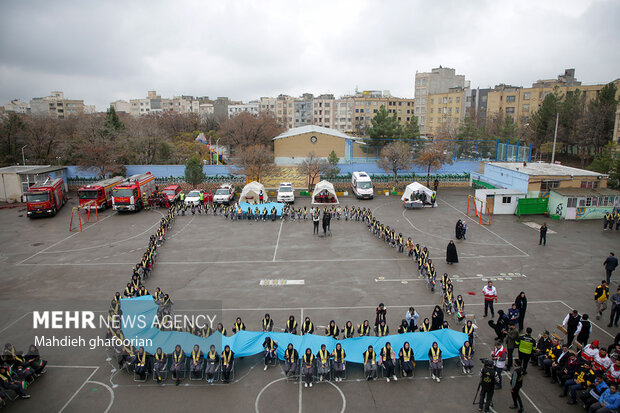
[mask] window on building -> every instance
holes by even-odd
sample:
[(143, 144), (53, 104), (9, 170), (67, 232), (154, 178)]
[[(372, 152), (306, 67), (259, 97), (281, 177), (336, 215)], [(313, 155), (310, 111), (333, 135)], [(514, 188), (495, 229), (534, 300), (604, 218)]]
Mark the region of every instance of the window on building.
[(421, 83), (421, 79), (416, 79), (416, 86), (420, 86)]
[(429, 123), (433, 123), (433, 119), (435, 118), (431, 117), (429, 119)]
[(516, 100), (516, 96), (514, 95), (509, 95), (508, 97), (507, 95), (506, 101), (509, 102), (515, 102)]
[(513, 107), (506, 107), (506, 114), (514, 114), (515, 112), (515, 108)]
[(430, 98), (430, 104), (434, 104), (434, 98)]
[(449, 97), (448, 99), (448, 103), (452, 103), (453, 100), (452, 97)]
[(503, 196), (502, 199), (502, 203), (505, 204), (510, 204), (511, 202), (511, 197), (509, 196)]
[(443, 99), (443, 103), (446, 104), (447, 104), (447, 97), (444, 97)]
[(398, 103), (398, 106), (401, 106), (402, 104), (402, 103), (400, 100)]
[(378, 110), (377, 109), (373, 109), (373, 113), (377, 113)]
[(560, 185), (560, 181), (542, 181), (541, 184), (541, 190), (542, 192), (546, 192), (552, 189), (558, 188)]
[(410, 121), (410, 117), (406, 117), (406, 121), (409, 122)]
[(460, 112), (460, 108), (458, 107), (457, 108), (456, 106), (455, 111), (457, 114)]
[(452, 109), (450, 106), (448, 109), (448, 113), (451, 114), (452, 114)]
[(525, 112), (529, 112), (529, 104), (523, 104), (522, 107), (522, 111)]
[(401, 121), (401, 117), (398, 117), (398, 121)]
[(571, 197), (567, 199), (567, 208), (576, 208), (577, 206), (577, 198), (575, 197)]
[(523, 99), (526, 100), (530, 100), (531, 93), (529, 92), (524, 92), (523, 95)]
[(581, 188), (585, 188), (592, 189), (599, 188), (599, 182), (597, 181), (581, 181)]
[(421, 119), (421, 123), (425, 123), (425, 116), (423, 116), (419, 119)]
[[(359, 113), (359, 109), (356, 108), (355, 111), (355, 113)], [(316, 112), (315, 113), (316, 115)]]

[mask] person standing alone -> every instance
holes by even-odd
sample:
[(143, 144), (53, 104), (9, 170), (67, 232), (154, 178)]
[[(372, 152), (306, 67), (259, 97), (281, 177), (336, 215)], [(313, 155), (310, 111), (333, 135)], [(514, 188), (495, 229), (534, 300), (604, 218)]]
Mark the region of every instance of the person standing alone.
[(494, 310), (493, 303), (497, 301), (497, 290), (493, 285), (493, 281), (488, 281), (487, 286), (484, 287), (482, 291), (484, 296), (484, 317), (487, 317), (488, 311), (490, 309), (492, 319), (494, 316)]
[(609, 285), (611, 277), (613, 271), (615, 270), (618, 265), (618, 260), (615, 256), (613, 252), (610, 252), (609, 256), (606, 259), (603, 264), (605, 268), (606, 272), (606, 280)]
[(313, 226), (314, 228), (313, 234), (319, 234), (319, 228), (320, 214), (317, 208), (315, 210), (312, 215)]
[(539, 245), (546, 245), (546, 238), (548, 227), (547, 229), (546, 221), (540, 228), (540, 234)]

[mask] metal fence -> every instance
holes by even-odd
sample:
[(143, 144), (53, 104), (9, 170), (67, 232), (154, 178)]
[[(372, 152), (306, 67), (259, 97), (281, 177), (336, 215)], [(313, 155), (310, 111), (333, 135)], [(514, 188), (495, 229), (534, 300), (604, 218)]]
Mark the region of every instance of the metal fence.
[(374, 162), (378, 160), (382, 148), (390, 142), (398, 141), (407, 143), (410, 147), (412, 154), (419, 154), (425, 147), (433, 142), (444, 148), (453, 160), (496, 161), (518, 162), (521, 161), (531, 161), (532, 145), (526, 146), (519, 143), (514, 144), (510, 144), (508, 140), (504, 143), (497, 139), (436, 139), (432, 140), (423, 138), (415, 139), (380, 139), (372, 140), (369, 138), (360, 138), (359, 140), (364, 142), (363, 149), (365, 153), (352, 159), (356, 162)]
[[(460, 183), (469, 182), (470, 174), (466, 173), (456, 174), (433, 174), (429, 175), (429, 181), (433, 183), (436, 179), (441, 183), (453, 182)], [(397, 174), (398, 180), (400, 182), (426, 181), (427, 177), (426, 174), (416, 174), (413, 173), (409, 174)], [(369, 175), (373, 183), (389, 183), (394, 182), (394, 175), (387, 174), (375, 175), (371, 174)], [(351, 173), (346, 175), (341, 175), (329, 178), (326, 179), (333, 183), (350, 183), (352, 177)]]

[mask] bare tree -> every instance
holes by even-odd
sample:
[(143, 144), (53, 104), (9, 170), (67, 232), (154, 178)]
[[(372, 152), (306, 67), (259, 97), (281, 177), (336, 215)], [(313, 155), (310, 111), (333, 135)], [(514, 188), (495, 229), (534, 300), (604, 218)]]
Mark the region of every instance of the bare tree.
[(28, 145), (27, 151), (31, 159), (31, 163), (48, 164), (54, 159), (58, 149), (58, 144), (61, 137), (60, 132), (60, 120), (44, 117), (32, 116), (25, 119), (26, 144)]
[(222, 139), (223, 143), (235, 147), (239, 147), (253, 145), (272, 145), (272, 139), (284, 130), (278, 124), (275, 118), (269, 113), (262, 113), (257, 116), (246, 112), (242, 112), (237, 115), (223, 122), (220, 126), (219, 135)]
[(102, 127), (103, 121), (103, 116), (99, 114), (95, 115), (90, 115), (81, 117), (77, 126), (78, 141), (76, 151), (76, 162), (81, 166), (96, 171), (99, 176), (103, 177), (121, 170), (123, 166), (119, 161), (121, 153), (117, 140), (106, 135)]
[(394, 178), (394, 182), (397, 182), (397, 177), (398, 171), (404, 171), (410, 169), (413, 163), (409, 144), (405, 142), (400, 142), (396, 141), (388, 144), (381, 150), (380, 158), (377, 162), (378, 166), (387, 172), (393, 173)]
[(257, 181), (260, 182), (265, 175), (270, 173), (275, 169), (274, 156), (273, 151), (265, 145), (252, 145), (239, 149), (236, 153), (236, 164), (241, 169), (234, 172), (238, 173), (242, 173), (249, 177), (253, 178)]
[(429, 185), (430, 170), (439, 170), (444, 163), (452, 164), (452, 161), (448, 152), (446, 143), (440, 143), (436, 141), (432, 145), (428, 145), (421, 154), (414, 162), (418, 165), (427, 168), (427, 172), (426, 185)]
[(316, 180), (322, 175), (329, 176), (334, 170), (335, 166), (329, 163), (327, 160), (317, 157), (315, 153), (311, 152), (301, 163), (297, 168), (298, 172), (299, 173), (307, 177), (308, 190), (312, 189)]

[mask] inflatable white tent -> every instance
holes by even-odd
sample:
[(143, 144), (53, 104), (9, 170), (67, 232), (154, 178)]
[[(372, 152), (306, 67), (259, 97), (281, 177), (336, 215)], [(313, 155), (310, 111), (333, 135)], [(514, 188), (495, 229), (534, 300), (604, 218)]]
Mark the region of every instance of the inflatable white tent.
[(243, 189), (240, 197), (239, 202), (246, 202), (252, 204), (259, 204), (259, 195), (262, 189), (263, 195), (263, 202), (268, 202), (268, 197), (267, 192), (265, 189), (264, 185), (256, 181), (252, 181), (246, 185)]
[[(432, 190), (417, 182), (413, 182), (407, 186), (403, 195), (401, 199), (403, 202), (403, 206), (410, 208), (420, 208), (424, 206), (435, 206), (430, 204), (433, 193)], [(425, 202), (421, 202), (420, 198), (425, 198)], [(424, 193), (424, 196), (419, 196)]]
[(330, 182), (323, 180), (316, 184), (312, 196), (312, 205), (331, 205), (339, 203), (336, 193), (333, 186)]

